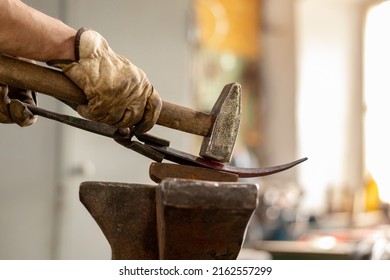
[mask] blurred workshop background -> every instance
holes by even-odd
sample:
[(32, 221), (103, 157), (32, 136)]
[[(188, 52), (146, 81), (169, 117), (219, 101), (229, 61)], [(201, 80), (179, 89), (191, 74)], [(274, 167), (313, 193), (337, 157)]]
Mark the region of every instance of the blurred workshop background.
[[(288, 171), (252, 180), (260, 185), (259, 205), (248, 226), (242, 258), (284, 258), (367, 259), (390, 258), (389, 204), (390, 200), (390, 174), (387, 164), (390, 157), (389, 109), (390, 93), (390, 2), (375, 0), (177, 0), (149, 1), (53, 0), (49, 1), (25, 0), (27, 4), (61, 20), (74, 28), (89, 27), (101, 33), (116, 52), (122, 54), (144, 70), (164, 100), (199, 110), (210, 110), (224, 85), (231, 82), (241, 82), (243, 90), (243, 118), (232, 164), (245, 167), (263, 167), (281, 164), (306, 156), (309, 160)], [(80, 202), (78, 196), (79, 186), (82, 181), (105, 181), (153, 184), (148, 175), (150, 160), (122, 147), (111, 140), (39, 117), (37, 124), (22, 129), (14, 125), (1, 125), (0, 152), (0, 259), (111, 259), (109, 245), (95, 222)], [(157, 126), (150, 133), (169, 140), (172, 147), (198, 154), (200, 141), (199, 137)], [(67, 114), (70, 110), (50, 97), (39, 95), (39, 106)]]

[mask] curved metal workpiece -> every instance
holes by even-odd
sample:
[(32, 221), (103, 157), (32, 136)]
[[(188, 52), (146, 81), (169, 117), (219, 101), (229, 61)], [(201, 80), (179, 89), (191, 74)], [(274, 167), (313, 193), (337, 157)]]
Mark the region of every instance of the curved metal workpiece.
[(172, 161), (181, 164), (193, 165), (198, 166), (210, 168), (216, 170), (237, 174), (241, 178), (245, 178), (260, 177), (269, 175), (284, 171), (293, 167), (307, 160), (307, 157), (288, 163), (276, 166), (271, 167), (257, 168), (248, 168), (238, 167), (214, 161), (200, 157), (195, 156), (172, 148), (167, 146), (160, 146), (148, 145), (160, 153), (164, 154), (164, 159)]
[[(260, 177), (270, 175), (284, 171), (289, 169), (307, 160), (309, 158), (305, 157), (292, 162), (280, 165), (270, 167), (258, 168), (247, 168), (237, 167), (229, 165), (222, 165), (219, 167), (220, 163), (216, 162), (216, 166), (214, 169), (218, 170), (232, 173), (236, 174), (240, 177), (243, 178)], [(199, 159), (202, 163), (203, 166), (207, 166), (211, 167), (214, 163), (209, 161), (204, 162), (204, 159)]]

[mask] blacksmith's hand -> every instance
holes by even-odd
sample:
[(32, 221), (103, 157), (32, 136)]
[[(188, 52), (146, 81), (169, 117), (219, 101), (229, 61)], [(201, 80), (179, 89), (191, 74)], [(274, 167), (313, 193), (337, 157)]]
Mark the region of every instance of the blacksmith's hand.
[(161, 110), (162, 102), (157, 92), (147, 78), (144, 72), (133, 64), (125, 57), (117, 54), (111, 49), (107, 42), (98, 32), (91, 30), (82, 28), (77, 33), (75, 43), (75, 62), (52, 61), (47, 64), (60, 67), (65, 75), (69, 78), (85, 92), (89, 104), (79, 105), (77, 109), (78, 113), (85, 118), (113, 125), (117, 127), (134, 127), (136, 133), (142, 133), (147, 131), (153, 127), (157, 120)]

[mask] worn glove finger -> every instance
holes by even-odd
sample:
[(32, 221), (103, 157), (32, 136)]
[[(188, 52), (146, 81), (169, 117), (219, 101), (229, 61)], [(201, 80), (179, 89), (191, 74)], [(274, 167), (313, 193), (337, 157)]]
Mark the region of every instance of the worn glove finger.
[(33, 105), (37, 105), (37, 99), (36, 94), (34, 91), (8, 86), (9, 90), (8, 95), (11, 101), (9, 105), (9, 111), (13, 121), (21, 127), (25, 127), (34, 124), (37, 120), (37, 116), (33, 115), (32, 112), (22, 103), (25, 103)]
[(3, 123), (13, 123), (12, 118), (9, 113), (9, 107), (10, 99), (8, 96), (8, 86), (1, 84), (0, 85), (0, 122)]
[(16, 99), (12, 99), (9, 105), (9, 108), (10, 112), (13, 122), (17, 124), (22, 127), (30, 126), (31, 125), (35, 123), (37, 119), (37, 117), (33, 115), (29, 109), (20, 101)]
[(154, 89), (152, 93), (149, 97), (146, 104), (143, 116), (140, 122), (139, 121), (135, 127), (135, 134), (139, 134), (144, 133), (151, 129), (157, 121), (160, 114), (161, 109), (162, 105), (161, 104), (161, 100), (158, 94)]
[(37, 104), (36, 100), (36, 96), (35, 92), (28, 90), (21, 89), (9, 86), (0, 85), (0, 122), (5, 123), (15, 123), (22, 127), (26, 127), (35, 123), (37, 119), (28, 109), (22, 102), (30, 104), (35, 105)]
[(120, 124), (121, 119), (122, 121), (123, 116), (126, 112), (126, 108), (122, 107), (116, 107), (115, 110), (106, 110), (108, 111), (97, 110), (90, 105), (79, 105), (77, 108), (77, 112), (82, 116), (85, 118), (90, 119), (104, 123), (114, 125), (116, 124)]

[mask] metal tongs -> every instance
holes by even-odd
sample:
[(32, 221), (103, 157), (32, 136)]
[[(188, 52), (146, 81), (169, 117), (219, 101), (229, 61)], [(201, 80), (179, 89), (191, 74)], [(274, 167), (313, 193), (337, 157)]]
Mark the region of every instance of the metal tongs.
[[(259, 168), (247, 168), (237, 167), (197, 156), (169, 147), (170, 141), (145, 133), (146, 134), (135, 135), (130, 128), (117, 128), (113, 126), (72, 116), (56, 113), (30, 104), (26, 104), (29, 110), (34, 114), (50, 119), (93, 133), (111, 138), (121, 145), (138, 153), (156, 162), (162, 162), (164, 159), (178, 164), (203, 167), (235, 174), (242, 178), (259, 177), (274, 174), (288, 169), (307, 160), (307, 157), (285, 164), (271, 167)], [(134, 140), (135, 137), (138, 141)]]

